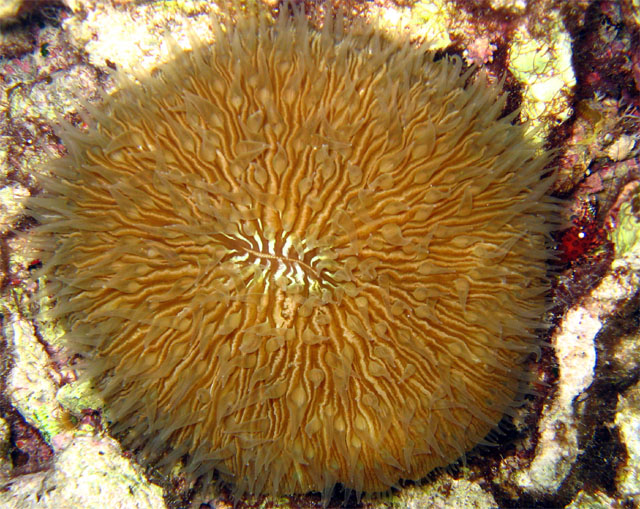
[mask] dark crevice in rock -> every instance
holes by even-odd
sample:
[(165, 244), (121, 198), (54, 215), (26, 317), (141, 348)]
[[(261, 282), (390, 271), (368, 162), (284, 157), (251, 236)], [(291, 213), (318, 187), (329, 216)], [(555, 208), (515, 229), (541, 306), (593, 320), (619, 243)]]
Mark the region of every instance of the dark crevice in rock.
[(625, 337), (634, 336), (640, 331), (640, 315), (638, 310), (640, 302), (640, 292), (631, 298), (608, 322), (596, 337), (597, 361), (595, 371), (594, 383), (575, 404), (579, 414), (583, 415), (578, 429), (579, 437), (579, 447), (583, 452), (579, 455), (571, 473), (559, 490), (572, 497), (582, 490), (590, 493), (601, 491), (612, 497), (616, 497), (616, 476), (619, 468), (628, 461), (627, 451), (615, 424), (618, 396), (640, 381), (640, 372), (620, 363), (615, 356), (616, 349)]

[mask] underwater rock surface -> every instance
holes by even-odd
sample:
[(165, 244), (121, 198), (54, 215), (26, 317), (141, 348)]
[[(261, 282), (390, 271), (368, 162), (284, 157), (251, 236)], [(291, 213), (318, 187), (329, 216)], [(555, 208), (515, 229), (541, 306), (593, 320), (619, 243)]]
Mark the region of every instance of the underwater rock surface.
[[(556, 193), (563, 201), (565, 227), (557, 234), (557, 262), (552, 268), (554, 287), (549, 318), (553, 323), (540, 361), (531, 363), (539, 396), (529, 399), (517, 413), (504, 441), (497, 447), (476, 451), (456, 470), (439, 473), (378, 500), (363, 499), (362, 507), (578, 507), (640, 504), (638, 472), (640, 417), (640, 339), (638, 314), (640, 266), (640, 163), (636, 138), (640, 130), (640, 6), (638, 2), (492, 0), (487, 8), (469, 0), (394, 2), (381, 0), (370, 3), (352, 1), (347, 4), (354, 12), (432, 40), (435, 50), (459, 56), (484, 69), (495, 79), (504, 76), (511, 106), (523, 106), (523, 115), (549, 147), (558, 150)], [(0, 31), (0, 352), (3, 361), (0, 381), (0, 504), (7, 507), (33, 507), (35, 498), (44, 489), (52, 508), (70, 499), (76, 507), (118, 507), (113, 501), (123, 494), (132, 494), (123, 507), (232, 507), (227, 489), (193, 489), (178, 472), (166, 479), (145, 471), (108, 435), (100, 401), (75, 383), (68, 356), (56, 339), (60, 333), (53, 324), (39, 322), (30, 273), (39, 263), (26, 254), (23, 233), (32, 225), (23, 212), (23, 199), (37, 191), (31, 170), (64, 149), (53, 130), (58, 115), (80, 127), (80, 100), (95, 101), (114, 86), (109, 69), (153, 68), (170, 56), (163, 35), (167, 30), (186, 49), (188, 26), (206, 41), (210, 1), (152, 2), (77, 0), (38, 8)], [(320, 496), (282, 497), (271, 501), (276, 507), (321, 507)], [(309, 4), (309, 17), (318, 16), (318, 5)]]

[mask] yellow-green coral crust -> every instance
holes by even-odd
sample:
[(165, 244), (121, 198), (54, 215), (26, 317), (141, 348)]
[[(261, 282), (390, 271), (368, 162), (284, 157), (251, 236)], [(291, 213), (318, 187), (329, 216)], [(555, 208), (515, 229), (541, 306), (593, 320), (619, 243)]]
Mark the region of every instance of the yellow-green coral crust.
[(576, 84), (575, 77), (571, 63), (571, 41), (557, 12), (553, 12), (552, 17), (545, 28), (549, 29), (544, 38), (537, 38), (532, 36), (525, 25), (521, 25), (515, 33), (509, 52), (509, 69), (523, 86), (522, 116), (524, 120), (530, 120), (532, 127), (538, 126), (546, 120), (565, 121), (571, 113), (569, 98), (570, 89)]
[(640, 247), (640, 222), (633, 213), (631, 203), (627, 202), (621, 206), (618, 216), (618, 225), (611, 235), (611, 240), (613, 241), (617, 258), (622, 258), (626, 255), (633, 252), (639, 253)]

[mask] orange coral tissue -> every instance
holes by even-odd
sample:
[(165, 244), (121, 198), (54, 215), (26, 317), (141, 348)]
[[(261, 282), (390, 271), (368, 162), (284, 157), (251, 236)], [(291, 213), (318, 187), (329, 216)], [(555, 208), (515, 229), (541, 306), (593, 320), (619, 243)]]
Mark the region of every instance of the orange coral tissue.
[(534, 351), (544, 309), (546, 244), (554, 205), (546, 196), (551, 180), (543, 177), (546, 161), (511, 118), (500, 118), (505, 99), (481, 77), (469, 84), (458, 57), (435, 61), (427, 48), (384, 37), (363, 23), (344, 31), (330, 21), (320, 33), (308, 26), (301, 14), (269, 22), (248, 14), (217, 31), (215, 42), (180, 55), (136, 86), (125, 87), (107, 100), (88, 132), (62, 134), (71, 153), (42, 171), (43, 194), (31, 200), (30, 208), (42, 225), (33, 233), (42, 252), (48, 292), (58, 300), (49, 317), (63, 319), (70, 344), (85, 357), (85, 373), (103, 394), (117, 433), (144, 456), (169, 468), (184, 456), (188, 475), (209, 475), (214, 471), (243, 492), (282, 494), (320, 491), (329, 494), (337, 482), (359, 492), (382, 492), (402, 479), (419, 479), (435, 468), (448, 465), (486, 437), (521, 394), (522, 362)]

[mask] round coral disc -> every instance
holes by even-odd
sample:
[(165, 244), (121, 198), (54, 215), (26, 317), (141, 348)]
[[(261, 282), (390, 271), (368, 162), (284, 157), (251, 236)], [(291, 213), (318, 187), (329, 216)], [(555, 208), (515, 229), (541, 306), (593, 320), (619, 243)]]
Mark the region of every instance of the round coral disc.
[(87, 134), (66, 134), (70, 155), (51, 166), (52, 177), (42, 176), (46, 193), (30, 205), (43, 224), (37, 232), (45, 246), (45, 268), (58, 302), (51, 315), (64, 317), (72, 344), (87, 358), (86, 374), (94, 378), (116, 427), (127, 443), (170, 467), (186, 453), (186, 471), (195, 476), (216, 471), (242, 492), (281, 494), (320, 491), (328, 494), (337, 482), (358, 491), (384, 491), (402, 479), (416, 479), (461, 457), (493, 429), (521, 391), (522, 363), (536, 348), (536, 334), (544, 308), (547, 217), (554, 207), (544, 195), (550, 183), (542, 177), (545, 163), (520, 127), (501, 117), (504, 101), (483, 77), (468, 85), (457, 57), (435, 61), (426, 48), (390, 40), (363, 24), (343, 33), (333, 26), (318, 34), (299, 15), (270, 24), (249, 16), (218, 32), (214, 43), (183, 54), (138, 85), (126, 87), (109, 99)]

